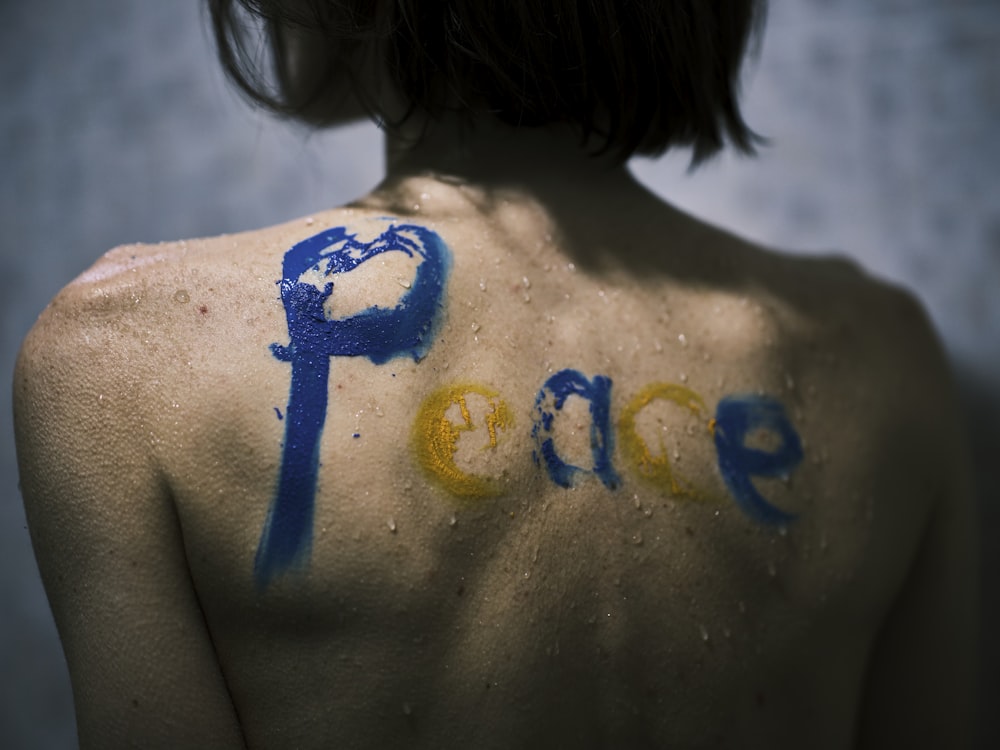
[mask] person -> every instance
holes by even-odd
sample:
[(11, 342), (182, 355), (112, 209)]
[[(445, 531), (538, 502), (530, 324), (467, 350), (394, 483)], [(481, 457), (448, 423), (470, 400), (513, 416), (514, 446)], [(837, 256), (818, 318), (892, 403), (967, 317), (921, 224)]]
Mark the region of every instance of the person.
[[(760, 2), (505, 2), (211, 1), (211, 14), (225, 70), (254, 100), (301, 122), (327, 127), (367, 114), (385, 127), (389, 155), (386, 180), (355, 203), (232, 237), (113, 249), (52, 301), (22, 346), (14, 392), (21, 483), (35, 550), (69, 664), (82, 747), (210, 748), (962, 747), (974, 726), (975, 566), (969, 478), (950, 376), (927, 320), (915, 300), (837, 258), (807, 259), (772, 252), (687, 215), (645, 190), (627, 171), (627, 157), (690, 146), (697, 164), (728, 144), (750, 152), (757, 141), (741, 116), (736, 95), (741, 63), (764, 11)], [(258, 30), (267, 41), (267, 59), (254, 59)]]

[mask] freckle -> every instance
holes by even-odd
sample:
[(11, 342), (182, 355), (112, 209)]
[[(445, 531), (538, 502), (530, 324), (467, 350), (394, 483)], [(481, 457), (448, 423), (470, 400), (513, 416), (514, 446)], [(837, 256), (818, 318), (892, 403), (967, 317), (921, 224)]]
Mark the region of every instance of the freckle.
[(203, 305), (199, 306), (198, 311), (203, 315), (207, 314), (208, 310), (207, 306)]

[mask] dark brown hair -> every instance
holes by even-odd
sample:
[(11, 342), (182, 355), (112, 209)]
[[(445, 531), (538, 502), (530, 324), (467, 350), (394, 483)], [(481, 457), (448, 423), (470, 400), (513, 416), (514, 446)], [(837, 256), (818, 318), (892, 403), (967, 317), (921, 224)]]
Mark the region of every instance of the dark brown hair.
[[(766, 0), (365, 0), (207, 0), (220, 58), (227, 74), (251, 100), (279, 114), (318, 127), (343, 119), (343, 108), (352, 101), (390, 131), (418, 111), (434, 117), (449, 111), (491, 115), (508, 124), (527, 127), (566, 122), (579, 132), (582, 142), (625, 158), (634, 153), (657, 155), (674, 146), (692, 146), (695, 164), (720, 150), (727, 140), (742, 152), (752, 153), (756, 137), (743, 120), (738, 103), (739, 75), (748, 44), (761, 27)], [(404, 109), (390, 112), (375, 83), (386, 82)]]

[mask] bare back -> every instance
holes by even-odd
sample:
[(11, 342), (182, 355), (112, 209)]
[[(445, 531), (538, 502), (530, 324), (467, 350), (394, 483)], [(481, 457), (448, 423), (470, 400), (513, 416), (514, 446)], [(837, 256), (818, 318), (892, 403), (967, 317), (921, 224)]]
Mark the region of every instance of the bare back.
[[(842, 263), (774, 256), (648, 199), (621, 206), (564, 206), (510, 191), (490, 195), (423, 176), (403, 181), (356, 205), (254, 233), (174, 245), (116, 249), (62, 295), (24, 350), (20, 388), (50, 393), (83, 428), (71, 440), (82, 449), (33, 484), (39, 497), (71, 484), (92, 487), (85, 525), (104, 554), (86, 557), (89, 580), (117, 581), (109, 598), (150, 613), (194, 606), (186, 638), (147, 641), (163, 684), (186, 679), (185, 643), (201, 637), (206, 650), (190, 657), (193, 671), (212, 654), (219, 673), (194, 682), (228, 701), (248, 747), (849, 747), (863, 724), (865, 687), (879, 678), (877, 644), (935, 516), (957, 480), (946, 377), (916, 306)], [(44, 531), (35, 536), (71, 666), (97, 657), (69, 623), (90, 605), (60, 587), (72, 554), (47, 550)], [(24, 455), (75, 451), (51, 430), (25, 439)], [(121, 676), (122, 709), (142, 722), (147, 699)], [(45, 420), (29, 415), (22, 433)]]

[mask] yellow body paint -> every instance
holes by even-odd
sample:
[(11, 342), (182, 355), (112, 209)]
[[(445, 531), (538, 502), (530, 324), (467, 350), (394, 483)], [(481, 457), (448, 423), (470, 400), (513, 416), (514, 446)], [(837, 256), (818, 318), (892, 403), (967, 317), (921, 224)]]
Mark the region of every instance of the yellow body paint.
[[(466, 402), (466, 395), (475, 394), (486, 399), (490, 407), (484, 419), (489, 437), (489, 448), (495, 448), (498, 442), (497, 430), (505, 430), (513, 424), (513, 419), (505, 401), (500, 398), (498, 392), (484, 386), (466, 383), (443, 386), (424, 399), (415, 420), (411, 437), (413, 450), (417, 461), (426, 473), (453, 496), (469, 499), (480, 499), (502, 495), (503, 489), (497, 480), (464, 472), (455, 463), (454, 459), (461, 433), (475, 431), (478, 427), (474, 424)], [(463, 422), (456, 424), (445, 415), (453, 405), (458, 405)]]
[[(704, 501), (708, 496), (699, 490), (671, 467), (666, 448), (660, 438), (659, 454), (652, 455), (647, 444), (639, 434), (636, 427), (636, 416), (653, 401), (662, 399), (688, 409), (696, 415), (703, 416), (706, 411), (705, 403), (697, 393), (683, 386), (667, 383), (652, 383), (644, 388), (626, 405), (618, 422), (619, 437), (621, 448), (627, 460), (636, 470), (640, 477), (666, 494)], [(714, 426), (709, 422), (709, 431)]]

